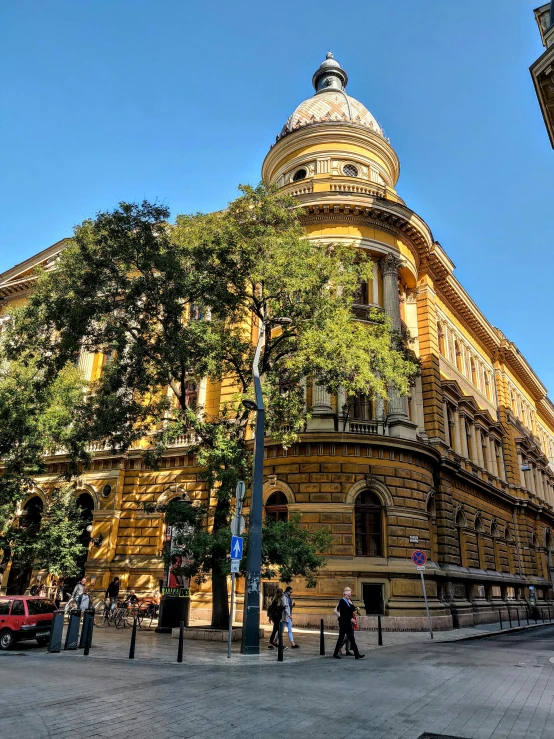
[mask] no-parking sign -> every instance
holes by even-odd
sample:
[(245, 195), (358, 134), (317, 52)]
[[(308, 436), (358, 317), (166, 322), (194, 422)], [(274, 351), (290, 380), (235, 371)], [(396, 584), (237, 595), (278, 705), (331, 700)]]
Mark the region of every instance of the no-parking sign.
[(413, 563), (418, 566), (424, 566), (427, 560), (426, 554), (423, 551), (419, 550), (415, 550), (412, 554), (411, 558)]

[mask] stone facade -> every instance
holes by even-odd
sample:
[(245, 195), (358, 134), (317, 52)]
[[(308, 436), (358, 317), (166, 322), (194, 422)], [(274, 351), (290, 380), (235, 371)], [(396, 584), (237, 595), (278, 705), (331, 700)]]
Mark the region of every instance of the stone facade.
[[(331, 618), (332, 609), (346, 584), (365, 607), (362, 625), (372, 629), (376, 612), (387, 618), (389, 628), (425, 628), (425, 611), (420, 576), (410, 558), (415, 547), (427, 553), (425, 576), (429, 605), (436, 629), (496, 620), (506, 606), (545, 606), (552, 601), (552, 529), (554, 525), (554, 410), (546, 390), (513, 343), (487, 321), (454, 277), (454, 267), (424, 221), (405, 204), (394, 189), (399, 175), (398, 157), (362, 103), (336, 105), (348, 77), (331, 56), (314, 76), (317, 104), (302, 104), (311, 116), (292, 116), (267, 155), (262, 170), (264, 180), (294, 194), (303, 208), (307, 239), (354, 244), (371, 255), (375, 268), (354, 309), (357, 320), (366, 321), (369, 307), (384, 310), (397, 330), (405, 333), (422, 369), (409, 397), (401, 397), (391, 388), (388, 398), (352, 399), (339, 392), (335, 398), (309, 377), (306, 381), (306, 401), (312, 415), (294, 447), (287, 450), (267, 439), (265, 454), (264, 502), (270, 515), (275, 494), (288, 514), (299, 514), (304, 527), (328, 527), (334, 537), (328, 560), (312, 590), (295, 581), (296, 623), (317, 624), (320, 617)], [(79, 488), (91, 497), (93, 532), (85, 569), (99, 594), (116, 574), (124, 587), (146, 593), (157, 588), (161, 578), (165, 524), (160, 514), (145, 512), (144, 505), (181, 497), (210, 506), (210, 494), (184, 437), (167, 453), (159, 472), (146, 469), (135, 451), (116, 458), (99, 445)], [(0, 276), (0, 292), (5, 307), (24, 299), (33, 282), (34, 265), (53, 265), (64, 241)], [(213, 413), (233, 390), (229, 383), (203, 383), (198, 390), (199, 406)], [(192, 617), (209, 617), (211, 604), (208, 584), (194, 589)], [(82, 371), (91, 378), (101, 371), (102, 357), (81, 357)], [(41, 486), (45, 490), (63, 466), (63, 457), (53, 458)], [(263, 583), (264, 597), (269, 597), (277, 583)], [(0, 585), (9, 588), (9, 569)], [(323, 86), (331, 73), (332, 91)]]

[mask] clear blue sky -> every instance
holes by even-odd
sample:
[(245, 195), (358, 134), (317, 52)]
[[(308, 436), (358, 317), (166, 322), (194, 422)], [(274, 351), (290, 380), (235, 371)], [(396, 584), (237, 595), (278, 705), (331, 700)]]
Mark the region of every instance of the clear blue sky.
[(401, 159), (400, 195), (425, 219), (455, 264), (457, 276), (492, 323), (514, 340), (554, 396), (551, 267), (554, 214), (554, 160), (527, 67), (543, 52), (532, 10), (540, 0), (353, 0), (345, 5), (332, 0), (304, 0), (293, 4), (248, 0), (197, 2), (190, 0), (22, 0), (0, 3), (0, 63), (3, 92), (0, 120), (0, 272), (70, 234), (75, 223), (122, 200), (157, 199), (168, 204), (173, 213), (219, 209), (234, 197), (238, 182), (257, 183), (263, 158), (293, 108), (312, 93), (311, 76), (330, 48), (350, 75), (349, 93), (363, 102), (380, 121)]

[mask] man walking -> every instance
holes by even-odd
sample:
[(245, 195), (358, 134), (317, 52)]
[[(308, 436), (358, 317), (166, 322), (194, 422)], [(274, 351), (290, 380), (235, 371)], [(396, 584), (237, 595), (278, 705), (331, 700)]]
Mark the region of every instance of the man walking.
[(333, 657), (337, 659), (341, 659), (339, 652), (344, 640), (345, 636), (347, 637), (355, 656), (355, 659), (360, 659), (365, 656), (359, 652), (355, 639), (353, 627), (353, 621), (356, 611), (356, 607), (353, 603), (351, 598), (352, 592), (350, 588), (346, 588), (343, 592), (343, 596), (333, 611), (338, 616), (339, 634), (334, 652)]
[(119, 582), (119, 577), (115, 577), (109, 584), (105, 594), (105, 599), (109, 599), (109, 609), (114, 611), (116, 601), (118, 596), (120, 587)]
[(292, 630), (292, 612), (295, 604), (292, 598), (292, 587), (288, 586), (285, 590), (284, 596), (286, 603), (288, 607), (286, 610), (286, 621), (289, 639), (290, 640), (291, 648), (300, 648), (294, 641)]

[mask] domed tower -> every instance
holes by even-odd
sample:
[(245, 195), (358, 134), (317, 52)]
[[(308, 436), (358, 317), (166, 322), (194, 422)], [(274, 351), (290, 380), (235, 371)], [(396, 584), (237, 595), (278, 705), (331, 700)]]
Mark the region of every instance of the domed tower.
[[(418, 354), (418, 330), (415, 291), (419, 264), (425, 251), (431, 248), (432, 238), (427, 225), (405, 206), (395, 189), (400, 170), (399, 160), (377, 120), (362, 103), (346, 93), (348, 75), (330, 51), (311, 79), (316, 93), (300, 104), (288, 119), (264, 161), (262, 169), (263, 180), (296, 197), (306, 213), (304, 220), (309, 236), (321, 241), (348, 242), (371, 253), (374, 264), (374, 276), (368, 285), (361, 286), (356, 313), (362, 321), (368, 306), (379, 306), (386, 311), (396, 329), (407, 328), (413, 340), (412, 347)], [(391, 388), (388, 407), (373, 408), (371, 421), (379, 424), (382, 434), (409, 439), (425, 438), (422, 404), (415, 399), (399, 398)], [(336, 412), (340, 415), (347, 399), (339, 398), (335, 404), (321, 386), (314, 385), (312, 403), (313, 417), (310, 422), (311, 429), (330, 429), (336, 427)]]
[[(357, 320), (364, 321), (375, 306), (386, 312), (396, 330), (407, 330), (411, 338), (410, 346), (419, 357), (421, 336), (422, 353), (432, 358), (414, 387), (410, 398), (401, 397), (390, 387), (387, 400), (377, 397), (347, 397), (344, 391), (333, 396), (313, 378), (306, 386), (306, 399), (310, 414), (306, 429), (292, 449), (288, 450), (266, 440), (264, 502), (267, 516), (285, 516), (287, 510), (302, 515), (302, 522), (310, 526), (326, 525), (332, 530), (334, 542), (324, 573), (319, 576), (316, 588), (302, 594), (302, 583), (295, 584), (297, 622), (311, 623), (310, 614), (328, 614), (345, 586), (353, 587), (357, 600), (363, 600), (367, 614), (422, 617), (425, 612), (418, 576), (410, 559), (414, 541), (433, 558), (435, 553), (427, 508), (432, 497), (439, 415), (438, 366), (429, 349), (435, 319), (427, 304), (432, 302), (432, 283), (426, 283), (426, 266), (434, 246), (429, 228), (401, 199), (395, 189), (400, 170), (398, 157), (376, 119), (363, 104), (346, 93), (348, 75), (330, 52), (313, 76), (314, 95), (301, 103), (288, 119), (263, 162), (262, 179), (295, 197), (303, 209), (303, 221), (309, 237), (323, 243), (349, 243), (369, 253), (374, 264), (373, 278), (361, 285), (354, 309)], [(429, 601), (433, 614), (442, 618), (447, 612), (433, 583)], [(425, 405), (422, 378), (425, 383)]]

